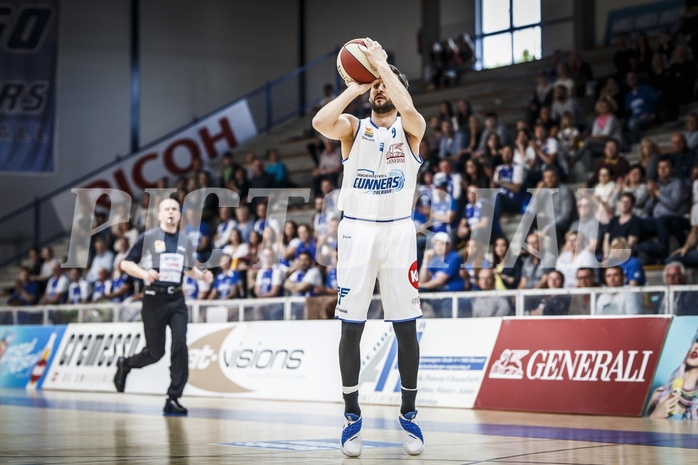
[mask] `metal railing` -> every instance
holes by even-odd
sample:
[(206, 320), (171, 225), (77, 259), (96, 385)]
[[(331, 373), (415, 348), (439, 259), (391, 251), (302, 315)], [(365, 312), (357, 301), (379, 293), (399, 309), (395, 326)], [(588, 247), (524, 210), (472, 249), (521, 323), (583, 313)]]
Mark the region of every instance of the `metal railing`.
[[(595, 305), (601, 294), (639, 294), (637, 312), (619, 316), (658, 315), (670, 315), (676, 313), (675, 305), (677, 293), (698, 293), (698, 285), (680, 286), (654, 286), (610, 288), (532, 289), (527, 290), (424, 293), (420, 295), (425, 317), (450, 318), (462, 318), (473, 317), (468, 312), (469, 305), (474, 299), (491, 298), (508, 298), (512, 303), (510, 316), (526, 316), (531, 314), (529, 298), (535, 303), (542, 298), (559, 295), (588, 297), (588, 312), (576, 313), (569, 316), (599, 316), (604, 314)], [(308, 319), (307, 298), (298, 296), (289, 296), (276, 298), (221, 300), (192, 300), (186, 301), (190, 311), (190, 322), (235, 322), (269, 320), (299, 320)], [(0, 307), (0, 324), (53, 324), (95, 322), (125, 322), (140, 321), (141, 302), (123, 303), (124, 304), (103, 303), (49, 306)], [(369, 308), (369, 319), (383, 319), (380, 295), (374, 295)], [(444, 311), (434, 312), (437, 307)]]

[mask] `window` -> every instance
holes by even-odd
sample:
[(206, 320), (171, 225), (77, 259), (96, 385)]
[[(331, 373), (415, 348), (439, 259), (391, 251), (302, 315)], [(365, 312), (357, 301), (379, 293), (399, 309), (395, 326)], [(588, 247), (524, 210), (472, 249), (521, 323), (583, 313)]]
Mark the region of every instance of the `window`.
[(479, 44), (482, 68), (488, 68), (497, 67), (541, 58), (541, 0), (478, 0), (481, 14), (480, 23)]

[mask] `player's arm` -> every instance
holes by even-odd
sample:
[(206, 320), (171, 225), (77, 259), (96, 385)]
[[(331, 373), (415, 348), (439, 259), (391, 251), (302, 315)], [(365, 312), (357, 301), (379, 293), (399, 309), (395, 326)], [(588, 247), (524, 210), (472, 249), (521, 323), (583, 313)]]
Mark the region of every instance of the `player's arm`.
[(146, 284), (150, 284), (151, 282), (159, 279), (159, 274), (155, 269), (146, 270), (139, 265), (133, 261), (123, 259), (120, 264), (120, 269), (124, 272), (135, 278), (143, 280)]
[(213, 276), (212, 272), (208, 269), (204, 270), (203, 271), (199, 269), (194, 267), (186, 270), (185, 274), (196, 280), (202, 280), (209, 284), (213, 282)]
[(415, 153), (417, 153), (418, 145), (424, 135), (426, 123), (422, 115), (418, 112), (414, 106), (413, 101), (408, 91), (394, 73), (387, 62), (387, 54), (383, 48), (375, 41), (369, 38), (363, 39), (366, 44), (366, 53), (369, 63), (374, 66), (382, 80), (386, 90), (386, 92), (400, 114), (403, 127), (410, 137), (410, 143)]
[(349, 86), (340, 95), (328, 103), (319, 110), (312, 120), (312, 124), (315, 129), (324, 136), (330, 139), (344, 141), (351, 140), (358, 124), (358, 119), (352, 115), (343, 113), (346, 107), (355, 99), (367, 91), (371, 88), (371, 84), (360, 84), (354, 82), (346, 84)]

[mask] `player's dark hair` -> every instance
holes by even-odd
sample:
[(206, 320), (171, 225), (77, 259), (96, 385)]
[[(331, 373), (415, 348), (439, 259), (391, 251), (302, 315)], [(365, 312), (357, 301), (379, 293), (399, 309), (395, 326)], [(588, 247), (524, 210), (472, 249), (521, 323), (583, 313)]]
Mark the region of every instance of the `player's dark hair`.
[(405, 88), (408, 89), (409, 87), (409, 83), (407, 77), (399, 71), (399, 69), (393, 65), (389, 65), (390, 68), (393, 72), (398, 78)]

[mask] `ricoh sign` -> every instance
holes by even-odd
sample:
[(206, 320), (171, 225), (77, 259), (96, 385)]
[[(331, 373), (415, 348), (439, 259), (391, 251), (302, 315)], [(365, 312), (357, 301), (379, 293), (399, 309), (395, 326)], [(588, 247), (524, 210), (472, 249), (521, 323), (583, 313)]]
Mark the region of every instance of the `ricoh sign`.
[(508, 319), (503, 322), (486, 374), (475, 404), (476, 408), (550, 412), (639, 416), (655, 370), (670, 319), (662, 317), (642, 318), (548, 319)]

